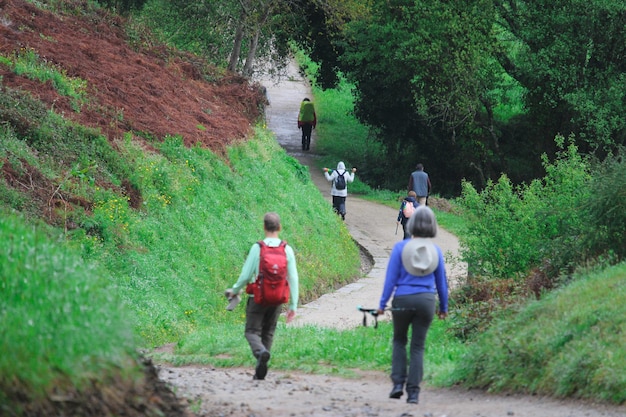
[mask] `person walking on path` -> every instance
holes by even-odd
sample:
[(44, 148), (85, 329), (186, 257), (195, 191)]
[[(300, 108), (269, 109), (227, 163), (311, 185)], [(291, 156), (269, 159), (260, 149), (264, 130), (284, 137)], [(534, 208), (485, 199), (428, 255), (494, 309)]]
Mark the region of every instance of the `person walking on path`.
[(346, 171), (344, 162), (340, 161), (337, 166), (337, 169), (333, 171), (329, 174), (329, 168), (323, 168), (325, 178), (332, 183), (331, 191), (333, 210), (345, 220), (346, 212), (346, 207), (345, 203), (347, 195), (347, 182), (353, 182), (356, 168), (352, 168), (351, 172)]
[[(393, 294), (392, 306), (393, 338), (391, 379), (394, 386), (388, 397), (396, 399), (401, 397), (406, 385), (407, 403), (418, 403), (420, 385), (423, 378), (423, 360), (426, 336), (435, 314), (437, 293), (439, 300), (438, 318), (446, 319), (448, 307), (448, 286), (443, 254), (440, 248), (431, 241), (437, 234), (437, 223), (434, 213), (429, 207), (420, 205), (411, 216), (407, 227), (413, 238), (397, 242), (393, 247), (388, 264), (382, 294), (380, 298), (377, 314), (383, 314), (389, 300)], [(411, 327), (410, 358), (407, 367), (407, 348), (409, 326)]]
[[(247, 299), (246, 314), (245, 336), (257, 361), (253, 380), (264, 380), (267, 373), (268, 362), (278, 319), (282, 311), (282, 305), (274, 306), (267, 306), (255, 303), (253, 294)], [(250, 250), (237, 281), (232, 288), (226, 290), (225, 295), (230, 299), (238, 295), (244, 287), (256, 280), (259, 274), (261, 249), (259, 244), (255, 243)], [(287, 263), (287, 277), (290, 294), (286, 319), (287, 323), (291, 322), (296, 315), (299, 295), (299, 281), (295, 255), (292, 247), (286, 244), (285, 251)], [(279, 233), (282, 229), (279, 214), (271, 212), (264, 215), (264, 221), (265, 244), (271, 247), (280, 246), (282, 241), (279, 237)]]
[(310, 146), (312, 130), (316, 127), (317, 120), (314, 105), (309, 98), (304, 98), (300, 105), (300, 108), (298, 118), (298, 128), (302, 130), (302, 150), (309, 150)]
[(430, 193), (431, 189), (431, 184), (429, 176), (424, 170), (423, 164), (419, 163), (415, 166), (415, 171), (411, 173), (408, 186), (407, 191), (414, 191), (416, 194), (418, 203), (421, 205), (427, 205), (427, 199)]
[(402, 225), (403, 231), (404, 232), (403, 239), (407, 239), (411, 237), (411, 235), (407, 229), (407, 224), (409, 219), (415, 208), (419, 206), (416, 199), (416, 193), (412, 190), (408, 192), (408, 196), (404, 198), (401, 204), (397, 218), (397, 223)]

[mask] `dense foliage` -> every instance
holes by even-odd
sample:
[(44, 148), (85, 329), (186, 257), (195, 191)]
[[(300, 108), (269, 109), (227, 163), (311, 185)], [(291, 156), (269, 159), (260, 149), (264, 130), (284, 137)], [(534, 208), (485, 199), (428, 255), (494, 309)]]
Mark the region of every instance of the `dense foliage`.
[[(574, 134), (580, 151), (603, 158), (626, 139), (624, 121), (624, 36), (625, 2), (569, 0), (556, 3), (544, 0), (474, 0), (467, 2), (409, 0), (354, 2), (313, 0), (286, 2), (271, 8), (271, 18), (259, 26), (259, 19), (243, 22), (246, 35), (261, 27), (255, 72), (268, 68), (280, 69), (289, 53), (288, 44), (293, 41), (318, 63), (316, 81), (323, 89), (337, 87), (344, 75), (354, 86), (355, 114), (385, 146), (384, 158), (379, 159), (380, 172), (367, 179), (371, 186), (397, 190), (405, 187), (404, 180), (390, 173), (398, 170), (407, 175), (419, 161), (437, 181), (433, 192), (448, 196), (460, 194), (462, 179), (481, 189), (504, 173), (516, 185), (545, 175), (540, 155), (555, 156), (554, 136)], [(225, 65), (236, 37), (239, 5), (232, 2), (213, 3), (151, 0), (140, 14), (166, 37), (179, 46), (202, 52)], [(245, 36), (240, 56), (252, 50)], [(259, 10), (260, 2), (240, 2), (253, 10)], [(206, 25), (207, 20), (224, 24)], [(180, 32), (181, 24), (190, 30)]]

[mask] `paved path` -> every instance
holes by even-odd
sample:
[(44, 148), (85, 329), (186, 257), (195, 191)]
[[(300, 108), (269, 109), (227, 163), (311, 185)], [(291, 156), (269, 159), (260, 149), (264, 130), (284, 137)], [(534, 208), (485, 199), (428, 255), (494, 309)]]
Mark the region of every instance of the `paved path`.
[[(344, 328), (354, 327), (361, 324), (362, 315), (355, 308), (360, 305), (369, 308), (377, 307), (382, 289), (388, 258), (394, 244), (402, 239), (402, 229), (395, 235), (397, 210), (386, 206), (361, 199), (349, 194), (347, 201), (346, 225), (353, 238), (370, 253), (376, 263), (367, 275), (357, 281), (301, 307), (294, 324), (311, 324), (325, 327)], [(308, 84), (298, 73), (297, 68), (293, 65), (289, 68), (288, 76), (279, 82), (264, 82), (270, 102), (266, 112), (268, 128), (275, 133), (277, 140), (288, 153), (296, 158), (303, 164), (309, 166), (312, 179), (326, 200), (331, 204), (330, 185), (319, 168), (314, 165), (315, 153), (316, 131), (313, 130), (311, 151), (301, 151), (301, 134), (297, 127), (297, 119), (300, 103), (304, 97), (313, 98)], [(457, 237), (440, 228), (435, 241), (446, 254), (454, 256), (458, 255), (459, 243)], [(466, 265), (455, 265), (450, 260), (446, 266), (450, 283), (466, 273)]]

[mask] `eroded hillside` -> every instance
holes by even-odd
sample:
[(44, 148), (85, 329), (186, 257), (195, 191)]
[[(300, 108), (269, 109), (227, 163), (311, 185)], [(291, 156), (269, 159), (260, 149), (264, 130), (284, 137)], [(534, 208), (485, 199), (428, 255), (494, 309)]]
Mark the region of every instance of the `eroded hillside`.
[[(141, 41), (129, 42), (122, 19), (104, 11), (82, 15), (60, 15), (39, 9), (30, 3), (20, 0), (5, 0), (0, 2), (0, 53), (4, 55), (21, 54), (32, 51), (47, 63), (53, 64), (71, 77), (77, 77), (87, 82), (88, 101), (77, 111), (72, 108), (69, 98), (59, 94), (49, 82), (43, 83), (17, 75), (4, 65), (0, 65), (0, 75), (4, 86), (27, 91), (65, 117), (89, 127), (97, 127), (110, 139), (118, 138), (128, 131), (145, 137), (162, 138), (167, 135), (181, 135), (188, 145), (198, 143), (216, 150), (233, 141), (245, 137), (249, 132), (251, 125), (258, 116), (263, 97), (258, 90), (244, 79), (233, 75), (222, 76), (195, 57)], [(75, 1), (71, 7), (77, 10), (88, 7)], [(206, 82), (205, 77), (214, 76), (214, 82)]]

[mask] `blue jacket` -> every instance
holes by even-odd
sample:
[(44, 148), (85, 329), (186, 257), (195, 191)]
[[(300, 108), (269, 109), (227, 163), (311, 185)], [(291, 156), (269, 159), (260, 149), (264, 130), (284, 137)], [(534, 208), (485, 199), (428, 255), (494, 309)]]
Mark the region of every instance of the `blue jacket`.
[(444, 312), (448, 312), (448, 291), (447, 278), (442, 250), (436, 244), (435, 246), (439, 255), (439, 264), (433, 273), (423, 276), (415, 276), (410, 274), (404, 267), (402, 263), (402, 251), (404, 247), (411, 239), (406, 239), (396, 243), (392, 250), (387, 268), (383, 292), (380, 299), (379, 308), (384, 310), (388, 302), (392, 295), (396, 296), (423, 293), (437, 293), (439, 300), (439, 311)]

